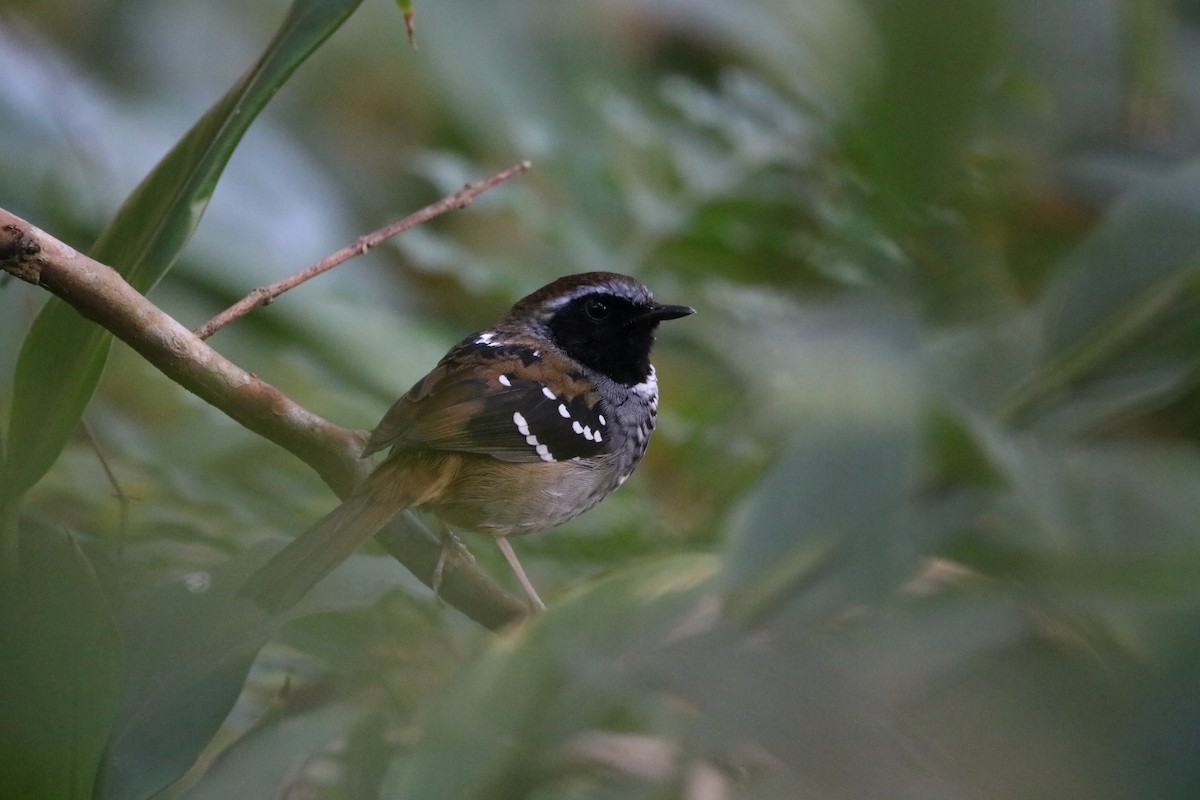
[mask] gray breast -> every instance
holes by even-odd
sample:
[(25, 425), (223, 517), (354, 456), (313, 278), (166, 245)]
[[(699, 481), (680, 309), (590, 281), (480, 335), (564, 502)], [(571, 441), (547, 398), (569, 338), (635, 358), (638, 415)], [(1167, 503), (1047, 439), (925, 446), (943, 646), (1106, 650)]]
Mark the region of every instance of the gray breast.
[(613, 414), (625, 439), (617, 454), (616, 486), (622, 484), (629, 476), (644, 455), (655, 426), (658, 404), (658, 387), (655, 370), (652, 365), (646, 380), (631, 387), (617, 386), (603, 388), (601, 393), (608, 395), (610, 390), (613, 396), (606, 398), (613, 409)]

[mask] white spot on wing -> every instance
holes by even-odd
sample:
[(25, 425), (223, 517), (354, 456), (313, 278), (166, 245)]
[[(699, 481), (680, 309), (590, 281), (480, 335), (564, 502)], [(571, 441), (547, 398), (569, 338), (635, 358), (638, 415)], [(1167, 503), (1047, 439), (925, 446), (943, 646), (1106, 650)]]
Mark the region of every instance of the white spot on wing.
[(498, 347), (502, 346), (502, 342), (494, 341), (496, 334), (494, 331), (487, 331), (478, 335), (474, 342), (478, 344), (486, 345), (490, 347)]
[(536, 435), (530, 432), (528, 422), (520, 412), (514, 412), (513, 416), (513, 420), (521, 435), (525, 437), (526, 443), (535, 449), (535, 451), (543, 461), (552, 462), (556, 460), (549, 450), (547, 445), (539, 443)]
[(511, 387), (511, 382), (507, 375), (501, 374), (498, 379), (499, 383), (507, 387)]
[(526, 420), (520, 412), (514, 412), (513, 416), (513, 420), (522, 436), (527, 436), (531, 434)]
[(549, 387), (543, 386), (542, 388), (542, 392), (547, 398), (552, 400), (556, 398), (555, 394)]
[(584, 431), (584, 429), (580, 422), (576, 420), (572, 423), (572, 428), (575, 433), (582, 435)]
[(565, 404), (559, 404), (558, 409), (561, 416), (566, 419), (570, 418), (570, 413), (567, 408)]
[(606, 426), (606, 421), (604, 416), (601, 413), (598, 417), (599, 424), (602, 426)]

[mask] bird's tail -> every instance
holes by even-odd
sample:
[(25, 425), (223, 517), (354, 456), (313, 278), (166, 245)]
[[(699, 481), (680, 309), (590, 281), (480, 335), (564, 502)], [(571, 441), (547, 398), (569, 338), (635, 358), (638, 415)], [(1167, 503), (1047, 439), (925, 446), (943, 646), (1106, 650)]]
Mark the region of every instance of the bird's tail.
[(292, 541), (249, 577), (239, 593), (250, 598), (260, 607), (275, 614), (294, 606), (310, 589), (411, 503), (410, 495), (395, 485), (388, 486), (376, 479), (378, 471), (364, 482), (363, 486), (344, 502)]

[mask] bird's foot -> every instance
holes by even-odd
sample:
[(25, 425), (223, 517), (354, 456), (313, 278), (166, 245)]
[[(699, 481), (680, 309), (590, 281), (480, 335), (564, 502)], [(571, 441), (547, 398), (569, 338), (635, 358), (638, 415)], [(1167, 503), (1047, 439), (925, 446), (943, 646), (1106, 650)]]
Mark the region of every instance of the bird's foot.
[(440, 594), (440, 587), (443, 580), (446, 563), (451, 557), (463, 559), (467, 563), (474, 564), (475, 558), (466, 546), (454, 532), (444, 525), (439, 525), (439, 536), (442, 546), (432, 575), (430, 584), (436, 601), (440, 606), (445, 604)]

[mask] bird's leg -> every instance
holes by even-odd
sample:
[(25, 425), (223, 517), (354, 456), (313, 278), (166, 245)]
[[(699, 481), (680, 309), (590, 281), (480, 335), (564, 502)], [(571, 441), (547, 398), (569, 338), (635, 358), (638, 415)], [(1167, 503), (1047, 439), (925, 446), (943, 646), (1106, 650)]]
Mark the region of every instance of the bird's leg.
[(475, 559), (473, 555), (458, 537), (446, 524), (439, 521), (437, 527), (442, 546), (432, 575), (430, 583), (435, 599), (439, 605), (445, 604), (440, 595), (440, 587), (443, 579), (445, 564), (452, 553), (464, 558), (468, 563), (474, 563)]
[(532, 607), (538, 611), (545, 611), (545, 605), (524, 570), (506, 537), (502, 536), (495, 536), (495, 541), (509, 563), (526, 594)]

